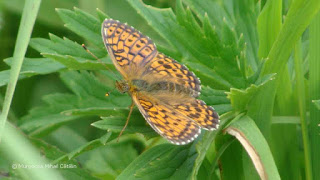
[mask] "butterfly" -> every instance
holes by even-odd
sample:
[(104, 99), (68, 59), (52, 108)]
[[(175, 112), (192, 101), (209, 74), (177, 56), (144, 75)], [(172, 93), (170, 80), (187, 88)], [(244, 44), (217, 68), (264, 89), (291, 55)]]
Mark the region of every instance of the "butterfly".
[(124, 79), (116, 82), (116, 88), (122, 93), (128, 93), (132, 98), (132, 102), (124, 130), (130, 118), (134, 106), (135, 104), (145, 119), (156, 132), (173, 144), (182, 145), (190, 143), (201, 133), (201, 129), (214, 130), (219, 127), (219, 116), (213, 108), (205, 104), (202, 100), (196, 99), (200, 95), (201, 85), (200, 80), (188, 68), (169, 57), (159, 52), (151, 39), (132, 27), (113, 19), (105, 19), (102, 25), (101, 31), (104, 44), (113, 63)]

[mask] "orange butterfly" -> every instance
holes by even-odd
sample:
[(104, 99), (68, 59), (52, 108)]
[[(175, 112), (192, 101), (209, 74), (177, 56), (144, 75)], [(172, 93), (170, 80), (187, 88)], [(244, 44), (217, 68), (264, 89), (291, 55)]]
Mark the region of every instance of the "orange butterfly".
[(130, 118), (134, 106), (135, 104), (146, 120), (155, 131), (172, 143), (179, 145), (190, 143), (201, 133), (201, 128), (208, 130), (213, 130), (218, 128), (219, 124), (219, 117), (215, 110), (211, 107), (207, 105), (202, 101), (195, 98), (199, 96), (201, 88), (200, 80), (191, 72), (187, 68), (171, 58), (157, 51), (155, 44), (148, 37), (143, 35), (132, 27), (115, 20), (107, 19), (102, 23), (102, 38), (115, 67), (120, 72), (123, 77), (122, 81), (116, 82), (116, 86), (119, 91), (123, 93), (127, 92), (132, 98), (133, 102), (130, 109), (125, 128)]

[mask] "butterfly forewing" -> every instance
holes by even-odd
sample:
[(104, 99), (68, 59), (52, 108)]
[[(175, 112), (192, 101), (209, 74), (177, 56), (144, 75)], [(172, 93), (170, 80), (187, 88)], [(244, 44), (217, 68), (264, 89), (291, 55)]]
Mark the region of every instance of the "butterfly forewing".
[(113, 62), (117, 68), (124, 77), (128, 77), (128, 75), (133, 75), (134, 71), (140, 70), (146, 64), (156, 55), (157, 51), (155, 46), (153, 42), (147, 37), (143, 35), (138, 31), (131, 27), (118, 21), (110, 19), (104, 21), (102, 28), (102, 36), (106, 47)]

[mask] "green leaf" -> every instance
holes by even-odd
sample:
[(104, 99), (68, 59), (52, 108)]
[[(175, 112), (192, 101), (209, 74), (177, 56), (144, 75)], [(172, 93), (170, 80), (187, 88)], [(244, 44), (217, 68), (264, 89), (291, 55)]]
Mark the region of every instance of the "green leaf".
[[(10, 76), (10, 70), (3, 70), (5, 71), (0, 71), (0, 86), (4, 86), (8, 84)], [(28, 77), (27, 75), (21, 74), (20, 74), (18, 78), (19, 79), (23, 79)]]
[(257, 85), (255, 84), (251, 84), (248, 88), (244, 90), (232, 88), (231, 87), (230, 92), (227, 93), (232, 105), (232, 106), (236, 111), (241, 112), (247, 110), (247, 108), (248, 104), (252, 102), (252, 99), (256, 98), (256, 94), (260, 93), (267, 83), (273, 79), (274, 79), (274, 76), (267, 76), (264, 81)]
[[(256, 26), (256, 21), (257, 15), (259, 11), (258, 6), (251, 1), (243, 1), (240, 3), (237, 1), (218, 1), (214, 0), (206, 1), (202, 1), (182, 0), (195, 11), (195, 15), (200, 19), (208, 19), (213, 26), (215, 30), (220, 36), (225, 33), (230, 33), (232, 31), (236, 33), (235, 37), (232, 32), (230, 36), (226, 34), (224, 37), (228, 39), (231, 38), (238, 39), (242, 33), (247, 44), (246, 55), (247, 53), (248, 64), (253, 70), (257, 70), (258, 61), (257, 54), (258, 40)], [(226, 40), (234, 43), (234, 40)]]
[(91, 141), (75, 150), (74, 151), (59, 157), (59, 158), (56, 159), (51, 163), (56, 164), (65, 161), (67, 161), (71, 159), (73, 159), (83, 153), (94, 149), (105, 145), (109, 139), (112, 133), (110, 132), (108, 132), (108, 133), (101, 137), (101, 138)]
[[(19, 76), (19, 79), (22, 79), (41, 74), (41, 75), (53, 73), (65, 68), (63, 65), (48, 58), (25, 58), (23, 63), (21, 69)], [(0, 71), (0, 86), (3, 86), (7, 84), (9, 79), (10, 71), (8, 70), (3, 70), (5, 71)], [(13, 58), (8, 58), (3, 61), (11, 67)]]
[(102, 22), (106, 19), (109, 19), (110, 17), (99, 9), (97, 9), (97, 14), (100, 21), (101, 22)]
[(104, 47), (102, 39), (100, 34), (101, 24), (102, 22), (97, 19), (91, 15), (77, 8), (74, 8), (74, 11), (72, 11), (64, 9), (56, 9), (57, 12), (59, 16), (63, 21), (64, 22), (66, 27), (80, 36), (83, 37), (87, 40), (93, 44), (98, 48), (102, 50)]
[(282, 1), (272, 0), (271, 1), (267, 1), (267, 2), (263, 8), (263, 9), (259, 15), (257, 22), (258, 27), (259, 39), (259, 53), (258, 53), (260, 58), (266, 58), (268, 55), (270, 50), (280, 31), (282, 24)]
[[(80, 73), (76, 72), (65, 72), (61, 73), (61, 78), (65, 83), (76, 95), (68, 94), (53, 94), (45, 96), (44, 100), (47, 104), (47, 106), (41, 107), (37, 107), (31, 110), (27, 116), (23, 117), (21, 122), (24, 122), (20, 126), (22, 129), (33, 135), (37, 135), (39, 136), (47, 133), (55, 129), (63, 124), (71, 121), (83, 116), (96, 115), (100, 114), (92, 114), (93, 111), (98, 112), (103, 108), (107, 108), (104, 113), (110, 111), (110, 108), (119, 107), (126, 107), (129, 99), (118, 102), (116, 98), (111, 99), (103, 95), (108, 91), (108, 87), (101, 83), (94, 75), (84, 71)], [(89, 113), (84, 113), (80, 115), (71, 115), (76, 111), (86, 111)], [(121, 96), (120, 94), (117, 95)]]
[(233, 122), (226, 130), (230, 135), (235, 136), (242, 145), (247, 152), (251, 159), (261, 179), (280, 179), (280, 177), (269, 147), (266, 141), (260, 131), (251, 118), (247, 116), (243, 116), (238, 120)]
[(244, 40), (246, 43), (245, 56), (246, 56), (248, 68), (253, 69), (251, 70), (256, 71), (259, 65), (258, 50), (259, 45), (259, 41), (257, 27), (257, 19), (259, 11), (259, 3), (257, 3), (251, 0), (248, 0), (244, 1), (234, 1), (234, 7), (235, 11), (234, 15), (235, 21), (235, 29), (238, 35), (239, 34), (243, 34)]
[(46, 165), (48, 169), (57, 169), (62, 174), (65, 179), (75, 179), (73, 178), (80, 179), (97, 179), (93, 177), (84, 169), (80, 167), (82, 166), (74, 159), (64, 159), (58, 162), (53, 161), (59, 157), (64, 156), (65, 156), (65, 153), (63, 152), (55, 146), (49, 144), (43, 141), (36, 139), (32, 139), (32, 142), (34, 146), (41, 149), (42, 156), (46, 157), (48, 159), (52, 161)]
[[(48, 58), (25, 58), (21, 69), (20, 75), (23, 74), (27, 76), (29, 76), (41, 74), (41, 75), (53, 73), (65, 68), (63, 65)], [(12, 66), (12, 58), (10, 58), (3, 60), (10, 66)]]
[[(31, 47), (42, 53), (51, 54), (69, 55), (72, 56), (80, 58), (85, 59), (95, 60), (94, 57), (84, 50), (84, 48), (79, 44), (67, 38), (63, 38), (63, 39), (58, 37), (53, 34), (49, 34), (50, 40), (45, 39), (41, 38), (35, 38), (31, 39), (30, 44)], [(104, 49), (90, 48), (88, 49), (99, 58), (100, 58), (104, 57), (107, 53), (108, 52)]]
[[(129, 133), (140, 133), (149, 138), (154, 137), (158, 135), (147, 123), (138, 110), (134, 110), (131, 116), (129, 123), (124, 132), (124, 134)], [(92, 123), (92, 126), (96, 127), (100, 129), (107, 130), (115, 132), (120, 132), (123, 128), (126, 122), (127, 116), (129, 112), (129, 110), (128, 110), (123, 113), (118, 115), (119, 116), (114, 116), (102, 117), (102, 119), (103, 120)]]
[[(320, 70), (320, 65), (319, 61), (320, 55), (319, 51), (320, 45), (319, 41), (320, 39), (320, 34), (319, 30), (320, 26), (320, 15), (319, 10), (317, 14), (310, 25), (309, 38), (310, 43), (309, 62), (309, 97), (310, 99), (308, 103), (310, 108), (309, 131), (310, 145), (311, 155), (312, 167), (313, 179), (320, 179), (320, 171), (318, 170), (320, 167), (320, 161), (318, 157), (318, 153), (320, 149), (319, 134), (320, 115), (320, 111), (314, 104), (311, 100), (315, 100), (320, 99), (320, 78), (319, 74)], [(320, 4), (317, 0), (317, 4), (320, 8)], [(318, 104), (316, 101), (316, 105)]]
[[(307, 117), (306, 108), (306, 95), (305, 91), (306, 87), (304, 80), (303, 63), (302, 54), (301, 41), (298, 41), (296, 47), (295, 46), (294, 61), (294, 65), (296, 77), (296, 86), (297, 92), (296, 94), (298, 98), (299, 110), (300, 120), (303, 143), (304, 151), (304, 155), (305, 169), (306, 179), (311, 179), (312, 177), (312, 168), (311, 161), (310, 148), (308, 126), (306, 115)], [(297, 164), (299, 163), (298, 161)]]
[(212, 159), (216, 159), (211, 167), (211, 168), (215, 168), (216, 162), (221, 154), (217, 154), (216, 152), (212, 152), (208, 149), (212, 147), (214, 143), (214, 139), (216, 138), (217, 134), (220, 134), (223, 128), (229, 123), (230, 123), (230, 120), (233, 119), (234, 114), (232, 113), (226, 113), (220, 117), (220, 123), (221, 121), (220, 128), (216, 131), (207, 131), (204, 135), (202, 139), (203, 140), (197, 141), (196, 147), (198, 154), (198, 155), (195, 161), (192, 173), (192, 178), (195, 179), (196, 179), (200, 169), (200, 167), (205, 159), (205, 158), (209, 156)]
[(80, 97), (95, 97), (104, 101), (108, 99), (108, 98), (104, 96), (107, 91), (107, 87), (109, 86), (109, 88), (113, 86), (106, 84), (102, 84), (102, 82), (92, 73), (90, 73), (86, 71), (81, 71), (80, 73), (75, 71), (68, 71), (70, 72), (65, 72), (61, 73), (61, 78), (62, 80), (71, 91)]
[(35, 38), (31, 40), (30, 45), (35, 49), (39, 51), (44, 56), (52, 59), (64, 65), (68, 68), (74, 70), (99, 70), (113, 69), (114, 71), (114, 67), (109, 59), (104, 58), (106, 54), (106, 50), (104, 49), (100, 50), (96, 48), (88, 48), (91, 52), (101, 59), (102, 62), (110, 62), (102, 64), (95, 59), (92, 55), (85, 51), (81, 45), (74, 42), (66, 38), (62, 39), (50, 33), (50, 40), (39, 38)]
[[(237, 64), (236, 57), (240, 56), (240, 52), (243, 48), (241, 44), (239, 44), (230, 38), (236, 36), (225, 22), (225, 26), (224, 30), (225, 36), (225, 45), (220, 47), (223, 50), (212, 50), (218, 43), (206, 37), (204, 32), (195, 21), (189, 10), (184, 10), (179, 1), (177, 1), (177, 16), (169, 9), (159, 9), (148, 7), (141, 1), (128, 1), (135, 9), (139, 11), (144, 19), (165, 39), (179, 52), (183, 53), (182, 56), (183, 57), (182, 62), (188, 65), (194, 69), (202, 69), (201, 64), (211, 68), (210, 73), (204, 75), (211, 79), (205, 82), (211, 85), (216, 81), (218, 82), (213, 84), (221, 84), (228, 87), (226, 83), (220, 80), (221, 78), (236, 87), (244, 87), (246, 79), (242, 77), (240, 70)], [(202, 71), (197, 71), (202, 79)], [(198, 31), (195, 36), (194, 31)], [(189, 21), (185, 21), (184, 19), (189, 19)], [(167, 48), (172, 50), (171, 46)], [(223, 87), (214, 87), (218, 89)], [(197, 43), (197, 47), (193, 45)], [(176, 22), (180, 22), (180, 25)]]
[[(91, 171), (93, 175), (100, 178), (101, 179), (115, 179), (132, 161), (138, 157), (139, 153), (137, 149), (137, 144), (133, 143), (128, 143), (128, 141), (124, 142), (119, 141), (121, 142), (113, 143), (114, 144), (108, 143), (107, 145), (94, 150), (90, 155), (88, 160), (84, 165), (85, 167)], [(123, 149), (125, 149), (126, 153), (123, 153)]]
[[(158, 136), (158, 134), (149, 126), (145, 120), (138, 111), (134, 111), (131, 117), (128, 125), (123, 134), (130, 134), (139, 133), (148, 139)], [(102, 117), (102, 120), (98, 121), (95, 122), (91, 124), (93, 126), (100, 129), (118, 133), (122, 130), (125, 124), (128, 113), (128, 109), (125, 113), (116, 115), (114, 117), (113, 115), (106, 117)]]
[(199, 98), (206, 102), (206, 104), (207, 104), (213, 107), (218, 113), (219, 114), (223, 114), (227, 112), (232, 110), (231, 104), (229, 98), (228, 100), (227, 95), (224, 90), (214, 90), (207, 86), (202, 86), (202, 93)]
[(172, 179), (186, 179), (190, 178), (191, 173), (193, 164), (197, 155), (194, 145), (190, 146), (177, 146), (169, 144), (163, 144), (154, 147), (148, 150), (141, 155), (132, 162), (117, 178), (118, 180), (125, 179)]
[(61, 125), (61, 123), (65, 123), (69, 121), (74, 120), (79, 117), (75, 116), (66, 116), (59, 113), (67, 109), (71, 109), (75, 108), (75, 104), (77, 104), (77, 97), (73, 95), (59, 94), (55, 94), (53, 95), (48, 95), (44, 97), (44, 101), (48, 102), (48, 106), (42, 107), (38, 107), (34, 108), (30, 111), (28, 115), (24, 116), (21, 120), (22, 124), (19, 127), (25, 131), (34, 135), (38, 134), (38, 135), (42, 133), (45, 134)]
[(269, 60), (265, 64), (263, 71), (263, 75), (273, 73), (278, 73), (282, 71), (286, 64), (291, 52), (294, 47), (294, 45), (310, 23), (313, 17), (316, 15), (320, 8), (320, 4), (318, 0), (313, 0), (307, 3), (305, 0), (298, 0), (293, 2), (288, 12), (285, 20), (281, 30), (270, 51), (268, 55)]
[[(74, 57), (70, 56), (65, 56), (54, 54), (42, 54), (43, 56), (48, 58), (53, 59), (58, 62), (59, 62), (71, 70), (104, 70), (106, 69), (106, 65), (96, 61), (87, 60), (83, 60), (75, 59)], [(114, 66), (110, 64), (108, 64), (107, 68), (113, 68), (114, 70)]]

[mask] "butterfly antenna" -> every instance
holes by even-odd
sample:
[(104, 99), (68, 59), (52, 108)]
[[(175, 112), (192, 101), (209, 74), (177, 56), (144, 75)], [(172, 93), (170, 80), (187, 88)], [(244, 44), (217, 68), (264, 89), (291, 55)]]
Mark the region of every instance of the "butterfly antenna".
[[(86, 44), (82, 44), (82, 46), (87, 53), (88, 53), (97, 60), (109, 71), (113, 73), (116, 78), (121, 79), (118, 75), (113, 72), (107, 65), (106, 67), (106, 64), (91, 52), (85, 45)], [(106, 96), (108, 96), (107, 94)]]
[(114, 88), (106, 93), (105, 96), (109, 96), (111, 93), (112, 92), (117, 88), (115, 86)]

